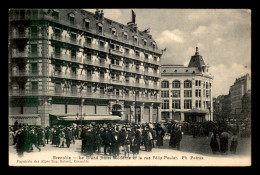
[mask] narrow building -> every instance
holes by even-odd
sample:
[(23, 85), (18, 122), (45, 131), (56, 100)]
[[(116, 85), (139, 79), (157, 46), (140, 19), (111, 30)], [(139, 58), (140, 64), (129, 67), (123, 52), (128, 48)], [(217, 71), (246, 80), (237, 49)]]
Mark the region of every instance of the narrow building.
[(181, 65), (161, 65), (161, 87), (162, 109), (162, 120), (174, 120), (192, 122), (202, 122), (206, 121), (213, 120), (213, 112), (212, 89), (212, 84), (213, 78), (208, 71), (209, 67), (205, 63), (201, 55), (199, 55), (198, 48), (196, 48), (195, 55), (191, 57), (188, 67)]

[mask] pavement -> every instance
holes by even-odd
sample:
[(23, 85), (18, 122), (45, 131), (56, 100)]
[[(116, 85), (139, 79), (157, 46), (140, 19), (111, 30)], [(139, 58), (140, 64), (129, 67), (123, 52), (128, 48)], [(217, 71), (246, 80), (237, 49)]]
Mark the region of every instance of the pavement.
[(153, 148), (151, 152), (144, 151), (143, 145), (139, 154), (135, 158), (131, 153), (129, 158), (124, 156), (123, 149), (117, 159), (103, 153), (96, 154), (90, 157), (81, 152), (81, 140), (76, 140), (76, 144), (71, 144), (70, 148), (59, 148), (47, 143), (45, 147), (41, 147), (40, 153), (35, 146), (33, 152), (27, 153), (26, 151), (22, 157), (18, 157), (14, 146), (9, 146), (9, 165), (12, 166), (249, 166), (251, 163), (251, 138), (239, 138), (238, 143), (237, 152), (235, 155), (228, 152), (226, 155), (218, 154), (213, 155), (209, 145), (211, 139), (204, 137), (198, 137), (194, 138), (188, 135), (184, 135), (181, 144), (181, 149), (177, 150), (169, 147), (169, 139), (164, 140), (164, 145), (159, 148)]

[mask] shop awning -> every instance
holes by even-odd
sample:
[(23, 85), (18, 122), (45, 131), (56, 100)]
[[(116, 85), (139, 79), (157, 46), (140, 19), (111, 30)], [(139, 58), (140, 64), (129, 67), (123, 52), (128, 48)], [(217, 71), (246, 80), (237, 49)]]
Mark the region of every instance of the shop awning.
[[(121, 117), (114, 115), (86, 115), (88, 116), (83, 116), (82, 120), (85, 121), (102, 121), (100, 120), (109, 121), (121, 120)], [(57, 116), (58, 121), (59, 120), (70, 121), (80, 121), (80, 116)]]
[(210, 112), (206, 110), (202, 110), (194, 108), (194, 109), (189, 110), (184, 112), (184, 113), (188, 113), (201, 114), (207, 114)]

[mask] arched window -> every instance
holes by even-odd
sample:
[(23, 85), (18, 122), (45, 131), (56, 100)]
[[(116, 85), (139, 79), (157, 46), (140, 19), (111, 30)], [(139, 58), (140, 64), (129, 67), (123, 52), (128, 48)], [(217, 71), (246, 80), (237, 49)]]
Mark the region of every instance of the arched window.
[(172, 88), (180, 88), (180, 81), (176, 80), (174, 80), (172, 84)]
[(167, 81), (162, 81), (161, 84), (161, 88), (169, 88), (169, 82)]
[(186, 80), (185, 82), (184, 80), (184, 88), (192, 88), (192, 82), (190, 80)]

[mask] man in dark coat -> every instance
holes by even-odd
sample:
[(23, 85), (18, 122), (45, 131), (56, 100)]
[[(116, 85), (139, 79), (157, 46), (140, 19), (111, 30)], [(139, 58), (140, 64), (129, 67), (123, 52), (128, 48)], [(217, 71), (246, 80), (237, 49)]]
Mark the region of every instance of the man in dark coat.
[(86, 150), (86, 133), (87, 131), (85, 127), (82, 129), (81, 135), (82, 136), (78, 137), (79, 139), (81, 137), (82, 141), (81, 152), (85, 152)]
[(18, 154), (19, 157), (23, 156), (24, 150), (24, 145), (25, 133), (23, 129), (19, 129), (18, 132), (17, 131), (15, 138), (16, 136), (16, 150)]
[(177, 150), (180, 150), (180, 143), (182, 139), (182, 135), (181, 128), (178, 126), (175, 133), (176, 142)]
[(111, 145), (113, 156), (116, 157), (119, 155), (119, 145), (120, 145), (118, 132), (116, 132), (113, 130), (112, 129)]
[(110, 148), (111, 142), (110, 134), (107, 127), (101, 136), (103, 141), (104, 147), (104, 154), (107, 155), (107, 150), (109, 149), (109, 155), (111, 155), (111, 149), (110, 151), (109, 146)]
[(73, 129), (67, 128), (65, 132), (65, 136), (66, 142), (67, 147), (69, 148), (71, 143), (72, 137), (72, 130)]
[(45, 136), (46, 144), (48, 144), (49, 137), (50, 133), (50, 128), (48, 127), (46, 127), (45, 132)]
[(171, 128), (170, 136), (169, 147), (175, 148), (176, 146), (175, 132), (175, 125), (173, 124)]
[(94, 150), (93, 149), (94, 141), (95, 141), (94, 139), (92, 130), (89, 128), (86, 133), (85, 138), (86, 142), (85, 144), (86, 154), (90, 156), (92, 155)]
[(157, 138), (157, 145), (158, 147), (163, 146), (163, 138), (165, 134), (164, 129), (163, 131), (162, 127), (159, 127), (156, 134)]

